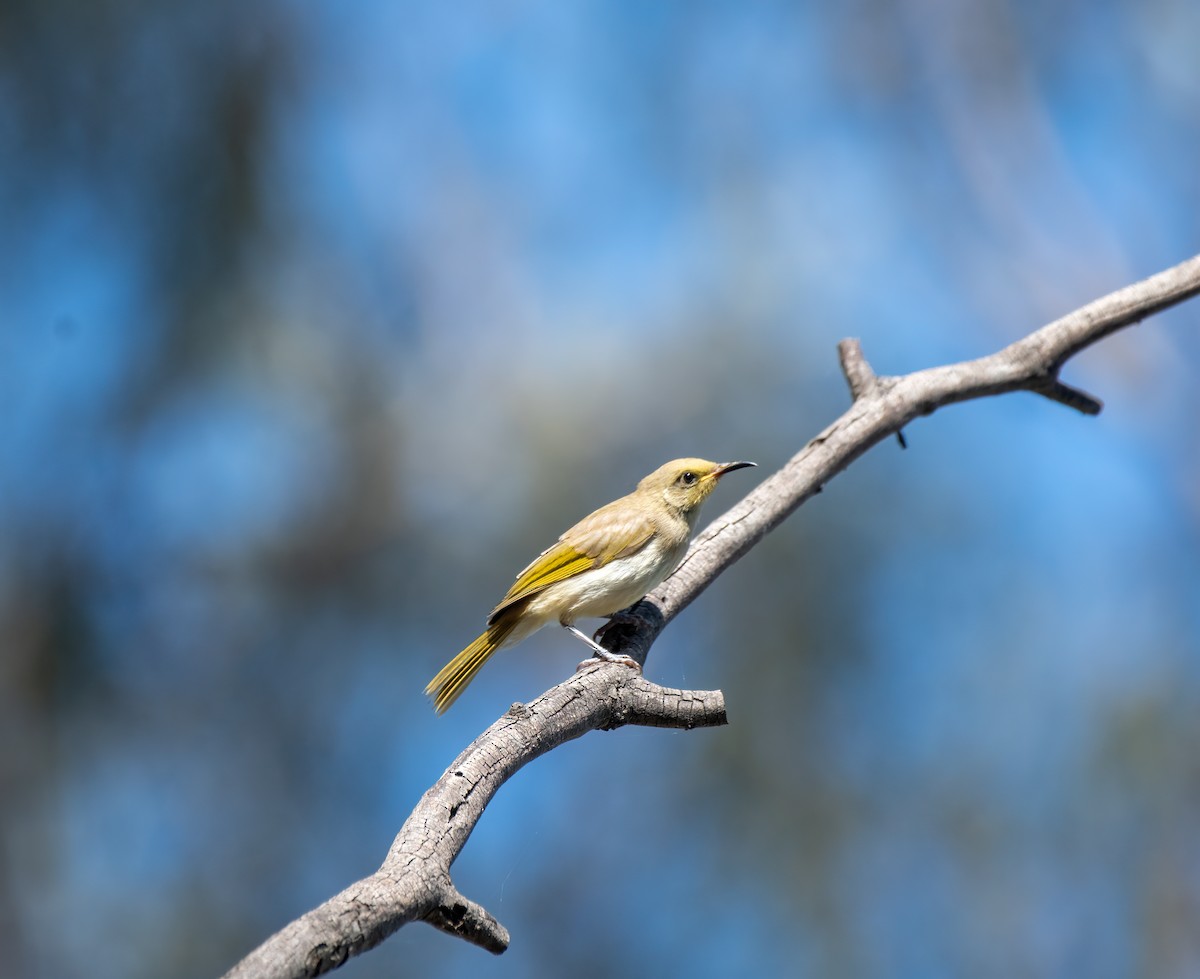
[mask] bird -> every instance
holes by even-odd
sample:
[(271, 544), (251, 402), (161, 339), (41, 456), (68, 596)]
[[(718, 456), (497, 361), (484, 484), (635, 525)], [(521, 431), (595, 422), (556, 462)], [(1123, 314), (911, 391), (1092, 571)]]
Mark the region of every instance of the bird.
[(611, 617), (635, 603), (668, 577), (684, 556), (702, 504), (724, 474), (757, 464), (743, 461), (719, 463), (697, 458), (671, 460), (643, 478), (633, 492), (601, 507), (567, 530), (519, 574), (509, 590), (488, 616), (486, 630), (439, 671), (424, 689), (438, 715), (446, 712), (497, 649), (516, 644), (544, 626), (556, 622), (591, 648), (594, 659), (638, 666), (628, 657), (615, 655), (574, 626), (581, 617)]

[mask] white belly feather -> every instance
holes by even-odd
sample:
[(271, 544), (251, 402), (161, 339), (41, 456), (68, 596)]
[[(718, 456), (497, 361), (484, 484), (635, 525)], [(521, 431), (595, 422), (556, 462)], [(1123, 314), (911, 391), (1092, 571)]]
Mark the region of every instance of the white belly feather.
[(664, 580), (677, 566), (686, 550), (687, 540), (671, 549), (655, 538), (635, 554), (616, 559), (599, 568), (589, 570), (549, 586), (533, 598), (525, 609), (520, 622), (507, 639), (505, 646), (517, 642), (543, 626), (555, 622), (571, 624), (578, 618), (608, 616), (635, 603)]

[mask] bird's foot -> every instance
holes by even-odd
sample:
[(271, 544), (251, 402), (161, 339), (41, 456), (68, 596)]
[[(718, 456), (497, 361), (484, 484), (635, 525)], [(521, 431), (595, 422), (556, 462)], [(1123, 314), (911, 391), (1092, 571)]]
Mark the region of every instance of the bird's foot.
[(641, 671), (641, 665), (631, 657), (611, 652), (573, 626), (564, 624), (566, 629), (594, 650), (594, 656), (580, 663), (577, 667), (577, 671), (587, 666), (603, 662), (620, 664)]
[(627, 666), (641, 673), (642, 665), (630, 656), (615, 654), (605, 651), (605, 656), (598, 655), (582, 661), (576, 666), (576, 673), (587, 667), (604, 663), (612, 663)]

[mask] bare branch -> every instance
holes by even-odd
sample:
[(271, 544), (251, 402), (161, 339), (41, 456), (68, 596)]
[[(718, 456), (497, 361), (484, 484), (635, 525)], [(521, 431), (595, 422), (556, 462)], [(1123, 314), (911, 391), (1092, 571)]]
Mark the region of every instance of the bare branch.
[(448, 899), (444, 898), (439, 904), (425, 919), (428, 923), (498, 955), (507, 949), (510, 938), (508, 931), (481, 906), (463, 896), (452, 886), (448, 886)]
[(873, 370), (866, 360), (859, 340), (855, 338), (848, 338), (840, 341), (837, 348), (841, 367), (850, 389), (852, 399), (856, 401), (861, 398), (875, 393), (878, 388), (878, 380)]
[(643, 660), (655, 638), (714, 579), (861, 454), (918, 418), (949, 404), (1017, 390), (1032, 391), (1091, 415), (1101, 410), (1099, 401), (1058, 381), (1059, 372), (1068, 359), (1100, 339), (1200, 293), (1200, 256), (1094, 301), (987, 357), (894, 377), (876, 376), (866, 362), (857, 339), (839, 343), (839, 355), (855, 400), (851, 407), (770, 477), (700, 533), (674, 575), (633, 609), (638, 618), (623, 625), (613, 650)]
[[(454, 889), (448, 871), (495, 792), (518, 770), (554, 747), (591, 731), (629, 724), (688, 728), (726, 724), (724, 700), (720, 691), (682, 691), (659, 687), (626, 666), (603, 664), (586, 667), (527, 705), (516, 704), (468, 746), (418, 804), (398, 834), (381, 868), (290, 924), (236, 965), (226, 977), (293, 977), (317, 975), (339, 966), (349, 957), (374, 946), (409, 921), (423, 920), (496, 953), (506, 949), (510, 935), (494, 917)], [(853, 397), (852, 407), (698, 537), (673, 576), (603, 632), (606, 646), (643, 663), (657, 635), (722, 572), (859, 456), (915, 419), (952, 403), (1018, 390), (1030, 391), (1092, 416), (1102, 410), (1100, 401), (1058, 380), (1063, 365), (1078, 352), (1119, 329), (1200, 293), (1199, 256), (1096, 301), (987, 357), (895, 377), (875, 376), (855, 339), (839, 343), (839, 358)]]
[(315, 976), (342, 965), (347, 958), (373, 947), (408, 922), (422, 920), (498, 954), (508, 946), (509, 932), (482, 907), (462, 896), (452, 885), (448, 871), (494, 794), (517, 770), (551, 749), (591, 731), (612, 729), (628, 724), (688, 729), (726, 724), (724, 697), (719, 691), (686, 691), (660, 687), (624, 665), (600, 664), (587, 666), (528, 704), (515, 704), (460, 754), (436, 783), (424, 795), (399, 832), (381, 868), (287, 926), (231, 970), (226, 978)]
[(1029, 390), (1087, 415), (1098, 415), (1103, 407), (1103, 402), (1079, 389), (1064, 384), (1055, 377), (1046, 375), (1029, 385)]

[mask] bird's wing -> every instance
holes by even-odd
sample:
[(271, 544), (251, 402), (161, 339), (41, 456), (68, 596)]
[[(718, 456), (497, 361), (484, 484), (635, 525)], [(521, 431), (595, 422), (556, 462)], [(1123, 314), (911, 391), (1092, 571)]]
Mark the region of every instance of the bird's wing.
[(544, 589), (550, 585), (591, 569), (603, 566), (613, 560), (635, 553), (647, 544), (654, 534), (656, 527), (650, 518), (625, 506), (616, 506), (621, 500), (599, 509), (564, 533), (555, 544), (543, 552), (520, 574), (504, 598), (496, 607), (489, 618), (490, 623), (506, 608)]

